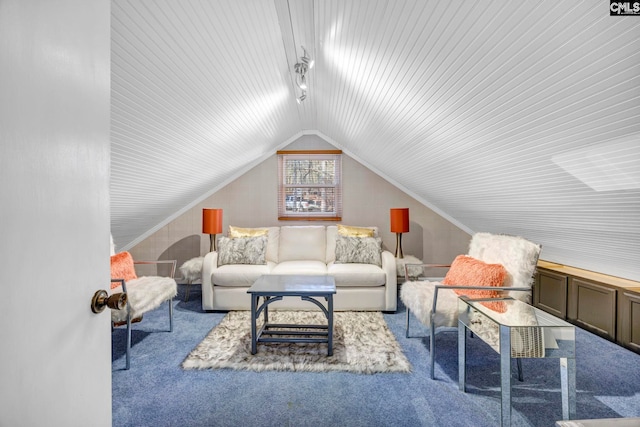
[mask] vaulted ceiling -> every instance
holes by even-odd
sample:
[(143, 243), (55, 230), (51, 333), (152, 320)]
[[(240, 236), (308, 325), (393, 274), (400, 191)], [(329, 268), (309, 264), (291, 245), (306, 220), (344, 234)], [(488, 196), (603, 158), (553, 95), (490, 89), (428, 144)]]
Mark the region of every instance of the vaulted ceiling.
[[(464, 229), (523, 235), (542, 244), (545, 259), (639, 280), (640, 228), (640, 17), (609, 17), (608, 3), (600, 0), (515, 2), (506, 1), (374, 0), (112, 0), (112, 177), (111, 188), (112, 232), (119, 246), (132, 245), (177, 214), (306, 132), (319, 135)], [(308, 97), (298, 105), (294, 66), (303, 53), (303, 45), (316, 64), (309, 74)]]

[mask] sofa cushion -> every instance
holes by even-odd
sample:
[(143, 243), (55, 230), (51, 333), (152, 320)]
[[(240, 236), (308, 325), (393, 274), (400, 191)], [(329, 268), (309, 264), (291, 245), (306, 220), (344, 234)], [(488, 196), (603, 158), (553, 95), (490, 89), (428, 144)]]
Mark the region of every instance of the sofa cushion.
[(271, 274), (282, 274), (289, 275), (293, 274), (308, 275), (327, 275), (327, 266), (324, 261), (302, 260), (294, 260), (292, 261), (287, 261), (281, 262), (275, 266), (271, 272)]
[(261, 276), (265, 274), (269, 274), (276, 264), (267, 261), (267, 265), (232, 265), (234, 264), (220, 266), (212, 271), (212, 283), (217, 286), (234, 287), (249, 287)]
[(236, 238), (220, 237), (218, 241), (218, 265), (237, 264), (241, 264), (262, 265), (266, 264), (265, 258), (267, 243), (267, 236), (261, 236), (257, 237), (242, 237)]
[(266, 254), (265, 257), (268, 262), (278, 263), (279, 240), (280, 232), (280, 227), (268, 227), (268, 232), (267, 236), (268, 238)]
[(381, 239), (378, 237), (352, 237), (337, 235), (336, 248), (335, 263), (356, 263), (373, 264), (379, 267), (381, 266)]
[(335, 262), (335, 250), (337, 235), (338, 235), (337, 226), (326, 226), (326, 256), (325, 261), (327, 264)]
[(334, 277), (337, 287), (359, 287), (382, 286), (386, 284), (386, 277), (385, 272), (381, 268), (371, 264), (346, 264), (332, 263), (328, 265), (328, 274)]
[(305, 260), (320, 261), (326, 264), (326, 232), (324, 226), (284, 226), (280, 228), (278, 259), (279, 264), (285, 261), (300, 260)]

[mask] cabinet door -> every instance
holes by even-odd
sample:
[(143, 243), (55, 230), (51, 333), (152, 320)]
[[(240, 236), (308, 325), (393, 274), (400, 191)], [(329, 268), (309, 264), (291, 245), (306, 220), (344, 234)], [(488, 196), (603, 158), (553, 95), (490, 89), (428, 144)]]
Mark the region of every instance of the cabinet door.
[(621, 290), (618, 297), (618, 343), (636, 352), (640, 353), (640, 293)]
[(615, 341), (616, 327), (616, 289), (604, 286), (585, 280), (572, 277), (569, 280), (569, 294), (567, 318), (576, 324), (599, 335)]
[(566, 320), (567, 310), (567, 276), (546, 270), (538, 270), (534, 290), (534, 306), (558, 317)]

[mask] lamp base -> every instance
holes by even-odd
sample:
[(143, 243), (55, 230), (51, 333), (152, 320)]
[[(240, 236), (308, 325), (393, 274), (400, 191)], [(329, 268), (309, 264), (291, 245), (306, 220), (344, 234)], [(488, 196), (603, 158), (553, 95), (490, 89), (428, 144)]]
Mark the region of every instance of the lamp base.
[(217, 251), (216, 238), (216, 234), (210, 234), (210, 252)]
[(403, 258), (402, 245), (402, 233), (396, 233), (396, 246), (395, 257), (401, 259)]

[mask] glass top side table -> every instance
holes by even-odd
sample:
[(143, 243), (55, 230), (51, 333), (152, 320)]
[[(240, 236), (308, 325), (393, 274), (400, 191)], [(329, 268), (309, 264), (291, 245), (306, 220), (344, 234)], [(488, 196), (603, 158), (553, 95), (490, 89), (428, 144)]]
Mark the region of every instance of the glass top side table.
[(511, 358), (560, 358), (560, 367), (563, 420), (575, 418), (576, 412), (575, 355), (575, 326), (521, 301), (510, 298), (492, 299), (471, 299), (462, 295), (459, 299), (458, 347), (459, 357), (459, 389), (465, 393), (466, 369), (466, 329), (472, 332), (488, 344), (500, 355), (501, 375), (501, 425), (508, 427), (511, 423)]

